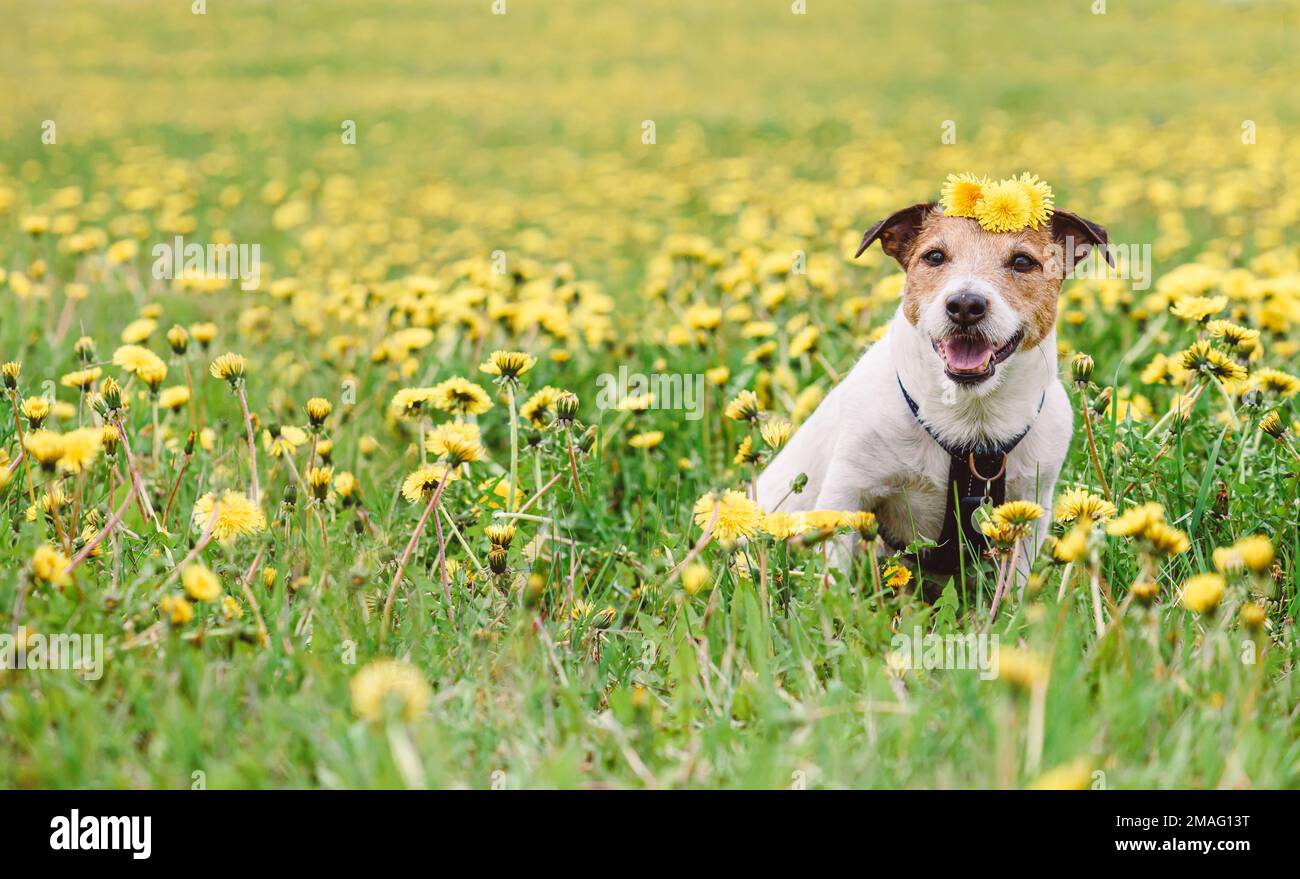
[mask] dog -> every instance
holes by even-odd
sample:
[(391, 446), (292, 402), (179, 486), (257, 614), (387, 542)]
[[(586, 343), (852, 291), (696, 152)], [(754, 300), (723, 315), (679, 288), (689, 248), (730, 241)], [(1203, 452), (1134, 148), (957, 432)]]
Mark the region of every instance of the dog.
[[(960, 543), (981, 539), (973, 507), (1013, 499), (1033, 500), (1050, 512), (1054, 488), (1071, 441), (1074, 412), (1059, 377), (1055, 327), (1059, 292), (1069, 266), (1087, 257), (1093, 246), (1109, 259), (1106, 229), (1073, 213), (1057, 209), (1044, 224), (1009, 233), (988, 232), (972, 218), (945, 215), (936, 203), (921, 203), (896, 212), (866, 232), (856, 258), (876, 241), (906, 272), (902, 300), (884, 338), (872, 345), (763, 471), (757, 485), (757, 501), (767, 512), (822, 510), (875, 512), (883, 540), (899, 551), (923, 536), (940, 544), (919, 560), (925, 573), (955, 573)], [(1047, 533), (1050, 513), (1038, 519), (1017, 567), (1023, 576)], [(833, 565), (845, 571), (851, 565), (854, 537), (838, 537), (830, 552)]]

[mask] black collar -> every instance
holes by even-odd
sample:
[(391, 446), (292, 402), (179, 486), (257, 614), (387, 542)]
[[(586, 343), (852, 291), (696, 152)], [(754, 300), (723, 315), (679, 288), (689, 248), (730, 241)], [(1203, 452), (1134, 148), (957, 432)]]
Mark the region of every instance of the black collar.
[[(1033, 420), (1016, 436), (1001, 444), (985, 442), (966, 446), (954, 446), (941, 440), (919, 414), (919, 406), (908, 393), (896, 371), (896, 378), (902, 395), (914, 417), (936, 443), (953, 457), (965, 459), (972, 453), (981, 454), (1009, 454), (1027, 434), (1033, 425)], [(1035, 421), (1045, 402), (1046, 390), (1044, 390), (1035, 413)]]
[[(976, 511), (982, 506), (1002, 504), (1005, 499), (1005, 481), (1007, 457), (1033, 426), (1033, 421), (1018, 435), (1003, 443), (981, 443), (963, 447), (954, 446), (942, 441), (919, 415), (919, 406), (908, 393), (896, 373), (900, 390), (913, 415), (930, 436), (950, 457), (949, 475), (945, 484), (946, 506), (941, 533), (935, 547), (921, 554), (918, 561), (924, 572), (942, 575), (958, 573), (962, 567), (962, 545), (976, 551), (987, 543), (976, 522)], [(893, 549), (901, 551), (905, 548), (882, 531), (882, 536)], [(1045, 389), (1035, 414), (1035, 421), (1043, 406), (1046, 394)]]

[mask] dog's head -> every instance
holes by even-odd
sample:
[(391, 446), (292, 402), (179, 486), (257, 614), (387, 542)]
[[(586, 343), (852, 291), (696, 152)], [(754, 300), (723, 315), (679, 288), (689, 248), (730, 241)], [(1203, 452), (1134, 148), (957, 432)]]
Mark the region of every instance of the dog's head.
[(1011, 233), (986, 232), (975, 219), (944, 216), (936, 204), (924, 202), (899, 211), (867, 230), (856, 257), (879, 238), (884, 251), (898, 261), (906, 273), (902, 307), (906, 317), (930, 342), (946, 376), (957, 383), (974, 386), (992, 377), (999, 364), (1040, 344), (1054, 329), (1061, 283), (1072, 264), (1085, 258), (1095, 244), (1106, 254), (1107, 235), (1103, 228), (1067, 211), (1055, 210), (1048, 224)]

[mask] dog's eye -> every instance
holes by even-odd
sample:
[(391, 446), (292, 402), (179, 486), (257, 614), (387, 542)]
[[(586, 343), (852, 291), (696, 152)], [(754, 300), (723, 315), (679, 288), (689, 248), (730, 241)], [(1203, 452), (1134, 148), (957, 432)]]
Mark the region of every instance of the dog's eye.
[(1015, 254), (1008, 265), (1014, 270), (1022, 273), (1031, 271), (1038, 266), (1038, 263), (1030, 257), (1024, 254)]
[(946, 256), (942, 250), (937, 249), (933, 249), (923, 254), (922, 259), (931, 266), (936, 266), (940, 265), (946, 260)]

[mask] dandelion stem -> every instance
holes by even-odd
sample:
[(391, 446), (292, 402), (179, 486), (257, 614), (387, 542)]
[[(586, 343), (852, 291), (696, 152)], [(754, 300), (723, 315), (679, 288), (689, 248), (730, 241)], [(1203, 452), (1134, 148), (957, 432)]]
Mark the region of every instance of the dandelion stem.
[(576, 460), (570, 432), (567, 426), (564, 430), (572, 480), (574, 488), (579, 500), (583, 500), (583, 494), (576, 466)]
[(1091, 409), (1086, 393), (1080, 392), (1081, 410), (1086, 430), (1088, 440), (1090, 459), (1100, 485), (1108, 501), (1113, 503), (1114, 499), (1101, 466), (1095, 440), (1091, 416)]
[(237, 390), (243, 413), (249, 451), (250, 473), (251, 480), (250, 495), (255, 504), (260, 502), (260, 492), (257, 467), (255, 443), (251, 417), (244, 388), (241, 384)]
[(511, 446), (509, 500), (509, 508), (512, 512), (517, 509), (518, 475), (518, 431), (515, 390), (513, 381), (507, 381), (506, 385), (507, 389), (510, 414), (510, 434)]
[(113, 530), (120, 523), (134, 498), (136, 491), (134, 483), (130, 488), (125, 499), (109, 520), (101, 531), (74, 556), (64, 571), (65, 575), (71, 574), (76, 567), (93, 553), (95, 549)]
[(25, 440), (19, 406), (16, 393), (11, 390), (9, 396), (13, 408), (20, 449), (23, 451), (22, 458), (25, 470), (30, 504), (35, 504), (34, 483), (31, 476), (30, 459), (26, 453)]
[(397, 587), (400, 582), (405, 569), (431, 514), (436, 506), (450, 474), (449, 469), (440, 480), (424, 510), (408, 543), (399, 559), (398, 566), (386, 597), (382, 619), (380, 637), (382, 644), (386, 637), (393, 603)]

